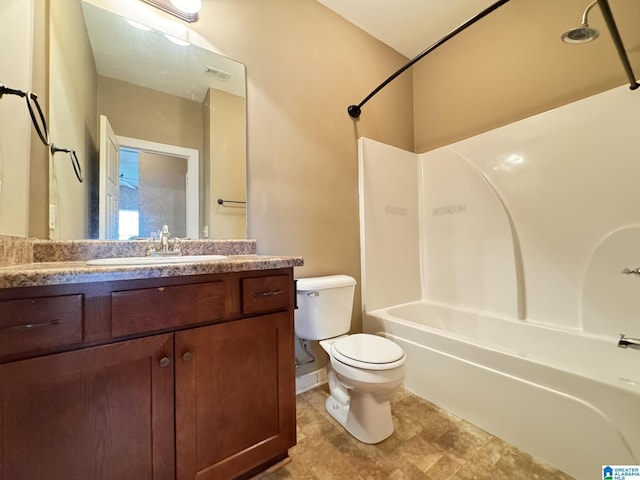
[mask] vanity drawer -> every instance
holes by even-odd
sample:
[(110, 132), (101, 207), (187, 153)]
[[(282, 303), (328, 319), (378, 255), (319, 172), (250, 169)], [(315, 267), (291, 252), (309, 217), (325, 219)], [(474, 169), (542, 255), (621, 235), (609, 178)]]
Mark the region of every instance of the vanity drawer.
[(218, 281), (209, 283), (172, 286), (112, 292), (111, 296), (112, 318), (112, 335), (116, 337), (149, 332), (222, 319), (225, 311), (225, 291), (224, 282)]
[(83, 330), (83, 296), (79, 294), (53, 297), (42, 297), (14, 300), (0, 301), (0, 356), (4, 357), (21, 353), (32, 352), (81, 343)]
[(288, 275), (273, 275), (269, 276), (253, 277), (242, 279), (242, 313), (246, 315), (271, 311), (288, 308), (290, 304), (293, 285)]

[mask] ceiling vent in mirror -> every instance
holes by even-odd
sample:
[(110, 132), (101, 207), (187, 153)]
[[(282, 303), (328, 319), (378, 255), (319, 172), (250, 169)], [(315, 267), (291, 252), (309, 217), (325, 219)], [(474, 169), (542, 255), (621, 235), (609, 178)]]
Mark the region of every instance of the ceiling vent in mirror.
[(205, 67), (205, 73), (211, 75), (212, 75), (222, 80), (226, 81), (230, 79), (231, 75), (231, 73), (222, 70), (218, 68), (207, 65)]
[(196, 22), (200, 18), (198, 13), (201, 7), (201, 0), (140, 0), (176, 17), (187, 22), (192, 23)]

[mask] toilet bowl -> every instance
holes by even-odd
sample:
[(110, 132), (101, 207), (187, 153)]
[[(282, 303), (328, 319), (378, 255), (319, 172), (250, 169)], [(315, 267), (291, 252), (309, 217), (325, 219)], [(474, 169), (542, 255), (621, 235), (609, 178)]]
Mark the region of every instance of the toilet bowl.
[[(394, 430), (390, 404), (393, 395), (402, 384), (405, 377), (405, 354), (397, 344), (382, 337), (366, 334), (356, 334), (319, 342), (330, 358), (327, 368), (327, 374), (330, 392), (325, 405), (328, 413), (356, 438), (364, 443), (371, 444), (378, 443), (390, 436)], [(386, 356), (380, 353), (386, 351)]]
[(350, 328), (355, 282), (353, 278), (343, 275), (298, 279), (297, 284), (298, 309), (295, 315), (296, 336), (306, 340), (319, 340), (322, 347), (328, 354), (327, 372), (330, 394), (325, 405), (330, 415), (358, 440), (371, 444), (380, 442), (392, 434), (394, 429), (391, 412), (390, 401), (396, 390), (402, 385), (405, 375), (405, 353), (399, 345), (384, 337), (368, 334), (358, 334), (346, 335)]

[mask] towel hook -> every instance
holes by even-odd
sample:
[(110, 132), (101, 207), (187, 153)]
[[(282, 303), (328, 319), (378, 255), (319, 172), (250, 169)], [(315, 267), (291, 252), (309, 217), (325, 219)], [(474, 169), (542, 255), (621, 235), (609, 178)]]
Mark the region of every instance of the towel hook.
[(38, 98), (36, 94), (32, 92), (27, 92), (17, 89), (10, 88), (1, 83), (0, 84), (0, 99), (5, 94), (16, 95), (25, 98), (29, 114), (34, 128), (40, 139), (45, 146), (49, 146), (51, 142), (49, 134), (48, 127), (44, 114), (38, 101)]
[(77, 156), (76, 151), (71, 149), (61, 148), (56, 147), (52, 142), (50, 148), (52, 156), (59, 152), (69, 153), (72, 166), (77, 179), (81, 184), (83, 181), (83, 175), (79, 160)]
[(631, 274), (640, 276), (640, 267), (638, 267), (634, 269), (630, 269), (627, 267), (625, 267), (622, 271), (621, 273), (628, 275), (632, 275)]

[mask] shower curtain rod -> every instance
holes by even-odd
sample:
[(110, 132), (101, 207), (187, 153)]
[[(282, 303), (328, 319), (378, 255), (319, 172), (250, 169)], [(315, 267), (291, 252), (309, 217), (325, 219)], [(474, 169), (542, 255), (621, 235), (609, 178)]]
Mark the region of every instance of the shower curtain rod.
[(637, 89), (640, 85), (638, 83), (631, 66), (615, 21), (612, 14), (608, 0), (598, 0), (598, 4), (615, 46), (628, 78), (630, 85), (630, 89), (633, 90)]
[[(397, 77), (429, 53), (437, 48), (498, 8), (505, 4), (511, 0), (499, 0), (462, 24), (423, 51), (394, 73), (375, 89), (357, 105), (350, 105), (347, 109), (349, 115), (355, 119), (359, 118), (361, 113), (361, 107)], [(632, 69), (609, 5), (608, 0), (597, 0), (601, 10), (602, 14), (630, 83), (630, 89), (635, 91), (640, 85), (637, 81)]]
[(349, 115), (353, 118), (359, 118), (361, 111), (361, 107), (369, 101), (374, 96), (387, 85), (406, 70), (425, 56), (446, 42), (501, 6), (511, 0), (499, 0), (462, 24), (433, 44), (419, 54), (398, 70), (375, 89), (357, 105), (350, 105), (347, 110)]

